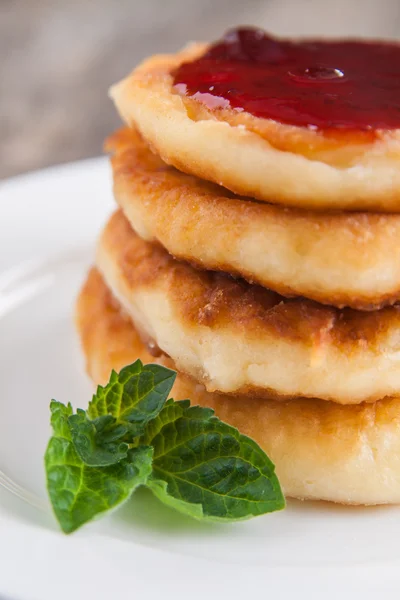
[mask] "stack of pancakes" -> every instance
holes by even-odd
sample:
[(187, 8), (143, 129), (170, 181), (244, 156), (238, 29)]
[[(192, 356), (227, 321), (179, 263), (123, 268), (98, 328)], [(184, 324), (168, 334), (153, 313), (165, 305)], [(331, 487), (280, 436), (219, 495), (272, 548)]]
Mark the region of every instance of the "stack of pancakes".
[[(98, 246), (96, 267), (92, 269), (77, 301), (77, 322), (90, 376), (97, 383), (105, 383), (112, 368), (117, 370), (139, 358), (145, 362), (158, 362), (179, 371), (172, 397), (215, 408), (217, 415), (257, 441), (273, 461), (286, 496), (328, 500), (349, 504), (399, 503), (400, 499), (400, 311), (396, 303), (400, 296), (400, 215), (391, 212), (400, 206), (400, 183), (397, 140), (393, 135), (379, 139), (380, 146), (366, 138), (325, 142), (318, 131), (275, 123), (261, 130), (255, 116), (219, 111), (173, 89), (173, 69), (205, 52), (205, 45), (195, 45), (174, 56), (152, 57), (111, 90), (118, 109), (128, 126), (107, 139), (106, 148), (112, 155), (115, 198), (119, 207), (102, 232)], [(272, 137), (284, 139), (284, 149), (273, 143)]]

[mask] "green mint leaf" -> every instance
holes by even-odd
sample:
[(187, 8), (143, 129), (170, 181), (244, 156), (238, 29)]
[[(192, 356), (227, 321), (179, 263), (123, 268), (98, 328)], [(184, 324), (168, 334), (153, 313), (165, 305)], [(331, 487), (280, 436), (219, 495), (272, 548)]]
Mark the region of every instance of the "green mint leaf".
[(72, 415), (72, 408), (70, 404), (66, 406), (53, 400), (51, 406), (53, 435), (49, 442), (45, 456), (45, 465), (48, 491), (54, 512), (64, 532), (69, 534), (101, 513), (109, 511), (127, 500), (137, 486), (145, 484), (151, 472), (151, 467), (153, 450), (149, 447), (143, 446), (128, 451), (126, 457), (117, 464), (101, 468), (91, 467), (84, 464), (74, 447), (69, 419)]
[(190, 408), (189, 401), (174, 402), (170, 399), (156, 418), (149, 422), (140, 442), (154, 447), (153, 464), (153, 471), (146, 484), (161, 501), (178, 510), (194, 517), (216, 521), (239, 520), (281, 509), (285, 506), (284, 498), (271, 461), (255, 442), (235, 429), (216, 418), (212, 410), (196, 406)]
[(116, 419), (109, 414), (92, 421), (88, 418), (85, 411), (78, 409), (76, 414), (72, 414), (68, 418), (74, 448), (81, 459), (86, 465), (99, 467), (112, 465), (127, 457), (129, 446), (127, 443), (119, 441), (121, 434), (127, 433), (118, 426), (108, 434), (103, 432), (115, 425)]
[(89, 405), (87, 413), (91, 420), (110, 415), (115, 418), (115, 422), (102, 423), (102, 429), (95, 423), (97, 444), (115, 442), (125, 437), (130, 443), (134, 437), (141, 435), (146, 424), (158, 415), (168, 397), (176, 377), (176, 372), (159, 365), (152, 364), (144, 366), (139, 359), (136, 362), (122, 369), (118, 375), (114, 370), (106, 387), (99, 386)]

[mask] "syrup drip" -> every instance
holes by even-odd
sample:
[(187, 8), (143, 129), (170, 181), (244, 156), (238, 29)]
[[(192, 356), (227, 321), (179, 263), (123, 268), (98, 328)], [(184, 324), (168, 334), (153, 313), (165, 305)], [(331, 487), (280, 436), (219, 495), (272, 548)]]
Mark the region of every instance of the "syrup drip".
[(151, 356), (152, 356), (156, 358), (160, 357), (163, 353), (157, 344), (153, 339), (149, 338), (145, 343), (147, 350)]

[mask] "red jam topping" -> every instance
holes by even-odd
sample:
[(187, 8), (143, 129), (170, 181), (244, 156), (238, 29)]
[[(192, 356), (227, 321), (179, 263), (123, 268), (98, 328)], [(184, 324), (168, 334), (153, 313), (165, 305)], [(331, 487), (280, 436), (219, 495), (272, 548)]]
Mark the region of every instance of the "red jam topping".
[(354, 130), (400, 129), (400, 44), (379, 42), (364, 42), (352, 40), (328, 41), (307, 40), (295, 42), (273, 38), (262, 30), (251, 28), (242, 28), (230, 31), (198, 59), (181, 65), (174, 74), (174, 83), (178, 92), (195, 98), (210, 108), (230, 107), (239, 111), (246, 111), (257, 117), (266, 118), (293, 125), (327, 130), (331, 129)]

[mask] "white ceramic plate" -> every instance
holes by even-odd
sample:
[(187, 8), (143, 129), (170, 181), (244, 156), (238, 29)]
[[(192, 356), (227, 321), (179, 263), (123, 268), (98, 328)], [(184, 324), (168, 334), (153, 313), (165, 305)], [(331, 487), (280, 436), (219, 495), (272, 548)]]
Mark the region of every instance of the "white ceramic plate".
[(400, 508), (355, 509), (331, 506), (327, 504), (290, 502), (286, 511), (237, 524), (212, 526), (191, 521), (160, 505), (148, 492), (139, 493), (116, 514), (87, 526), (69, 538), (59, 532), (46, 497), (42, 456), (49, 436), (49, 402), (52, 397), (86, 408), (93, 387), (86, 377), (72, 320), (73, 303), (79, 286), (92, 259), (95, 237), (112, 208), (111, 183), (106, 160), (96, 159), (21, 177), (0, 185), (0, 597), (21, 600), (44, 600), (122, 598), (164, 598), (168, 600), (207, 598), (270, 598), (279, 599), (400, 598)]

